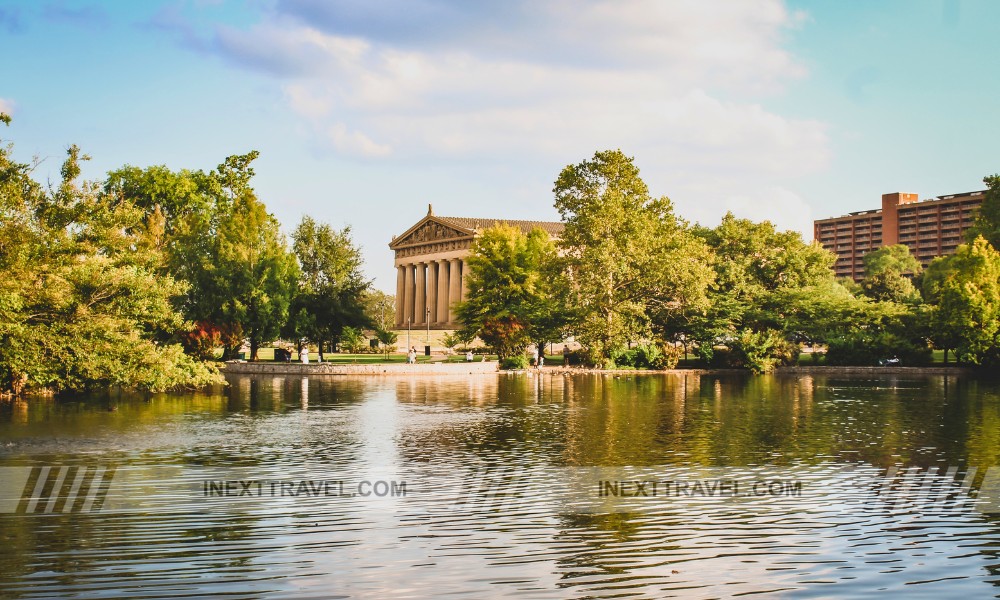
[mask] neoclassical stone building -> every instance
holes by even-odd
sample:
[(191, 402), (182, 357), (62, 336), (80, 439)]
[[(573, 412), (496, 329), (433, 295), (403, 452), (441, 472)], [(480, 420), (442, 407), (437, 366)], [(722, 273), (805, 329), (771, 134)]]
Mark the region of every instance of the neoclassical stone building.
[(563, 223), (557, 222), (435, 216), (429, 204), (427, 215), (403, 233), (394, 237), (389, 246), (394, 252), (397, 274), (395, 322), (397, 328), (426, 327), (429, 319), (430, 329), (454, 329), (460, 326), (452, 308), (454, 303), (464, 299), (465, 295), (466, 258), (473, 240), (480, 231), (495, 224), (506, 224), (520, 228), (526, 232), (538, 226), (556, 238), (562, 233)]

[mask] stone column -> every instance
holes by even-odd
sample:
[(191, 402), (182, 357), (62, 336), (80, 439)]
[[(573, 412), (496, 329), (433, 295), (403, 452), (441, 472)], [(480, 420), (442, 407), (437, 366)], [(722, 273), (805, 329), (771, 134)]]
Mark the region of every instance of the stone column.
[(404, 307), (401, 327), (406, 327), (408, 320), (411, 325), (413, 322), (414, 294), (415, 289), (414, 284), (414, 265), (408, 264), (403, 267), (405, 271), (404, 296)]
[(449, 311), (450, 323), (457, 326), (458, 320), (454, 311), (454, 304), (460, 301), (461, 297), (461, 280), (460, 271), (461, 259), (450, 259), (449, 280)]
[(399, 328), (405, 325), (404, 307), (405, 285), (405, 266), (397, 266), (397, 281), (395, 301), (395, 327)]
[(438, 273), (437, 280), (438, 286), (436, 295), (437, 297), (437, 321), (442, 324), (450, 322), (449, 309), (449, 278), (448, 274), (449, 268), (449, 264), (447, 260), (437, 260)]
[(436, 261), (431, 261), (427, 263), (427, 278), (426, 307), (429, 309), (428, 322), (432, 324), (437, 322), (437, 269)]
[(426, 292), (425, 263), (417, 263), (415, 266), (416, 270), (415, 275), (415, 284), (414, 323), (419, 324), (424, 324), (426, 317), (425, 313), (426, 303)]

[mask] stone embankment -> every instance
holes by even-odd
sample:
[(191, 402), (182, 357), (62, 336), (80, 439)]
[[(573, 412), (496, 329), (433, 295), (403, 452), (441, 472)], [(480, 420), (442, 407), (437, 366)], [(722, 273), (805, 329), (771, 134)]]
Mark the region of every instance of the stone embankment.
[[(270, 362), (231, 362), (224, 365), (224, 372), (242, 374), (340, 375), (456, 375), (498, 373), (497, 362), (453, 363), (437, 362), (410, 364), (400, 363), (378, 364), (292, 363)], [(779, 375), (911, 376), (946, 375), (968, 375), (976, 373), (966, 368), (937, 366), (929, 367), (900, 367), (894, 366), (878, 367), (804, 366), (794, 367), (780, 367), (774, 371)], [(610, 375), (698, 374), (744, 374), (749, 372), (739, 369), (679, 369), (664, 371), (640, 370), (598, 370), (575, 367), (555, 367), (543, 367), (540, 372), (547, 374), (581, 374), (586, 373)], [(537, 369), (528, 369), (529, 372), (539, 373)]]
[(496, 373), (499, 364), (495, 362), (451, 363), (439, 362), (410, 364), (400, 363), (375, 364), (295, 363), (268, 362), (229, 362), (224, 365), (224, 372), (238, 374), (262, 374), (266, 375), (277, 374), (304, 375), (454, 375)]

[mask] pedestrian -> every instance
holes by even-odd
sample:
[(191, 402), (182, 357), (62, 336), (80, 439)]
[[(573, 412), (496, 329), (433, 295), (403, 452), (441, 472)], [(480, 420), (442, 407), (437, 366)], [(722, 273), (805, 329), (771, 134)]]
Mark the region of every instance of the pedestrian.
[(304, 364), (309, 364), (308, 349), (307, 347), (303, 346), (300, 352), (301, 362)]
[(474, 358), (473, 354), (471, 350), (466, 351), (466, 362), (473, 362)]
[(416, 364), (416, 351), (415, 346), (411, 346), (411, 347), (408, 353), (407, 360), (408, 364)]

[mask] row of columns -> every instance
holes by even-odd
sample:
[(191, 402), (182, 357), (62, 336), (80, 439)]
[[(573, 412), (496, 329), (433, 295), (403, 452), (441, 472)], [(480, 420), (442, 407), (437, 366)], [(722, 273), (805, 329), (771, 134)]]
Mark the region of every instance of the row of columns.
[(465, 284), (466, 266), (461, 257), (460, 258), (430, 260), (397, 266), (396, 314), (395, 319), (397, 328), (406, 327), (407, 323), (414, 326), (427, 326), (429, 317), (430, 325), (442, 327), (456, 327), (460, 325), (453, 311), (453, 305), (465, 298), (467, 288)]

